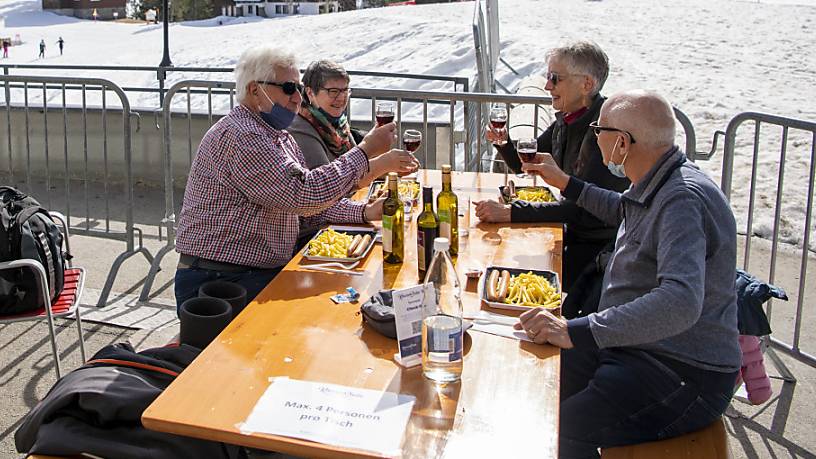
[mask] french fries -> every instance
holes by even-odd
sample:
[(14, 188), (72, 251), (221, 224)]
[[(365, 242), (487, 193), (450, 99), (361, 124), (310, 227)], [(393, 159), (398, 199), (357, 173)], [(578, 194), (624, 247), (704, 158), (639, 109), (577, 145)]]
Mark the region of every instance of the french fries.
[(555, 200), (551, 192), (545, 188), (537, 187), (539, 188), (528, 188), (518, 189), (516, 192), (516, 199), (529, 202), (553, 202)]
[(308, 255), (315, 256), (335, 258), (352, 258), (361, 256), (364, 252), (371, 242), (371, 235), (367, 234), (363, 235), (358, 234), (354, 236), (328, 228), (308, 243)]
[(560, 307), (561, 296), (545, 277), (529, 272), (511, 276), (507, 270), (492, 269), (486, 282), (486, 296), (489, 301), (519, 306), (540, 307), (551, 309)]
[[(418, 197), (420, 192), (420, 186), (418, 182), (411, 180), (401, 180), (398, 185), (398, 193), (402, 196), (410, 195), (415, 201)], [(387, 182), (375, 184), (369, 197), (369, 202), (373, 202), (386, 195), (388, 187), (387, 186)]]

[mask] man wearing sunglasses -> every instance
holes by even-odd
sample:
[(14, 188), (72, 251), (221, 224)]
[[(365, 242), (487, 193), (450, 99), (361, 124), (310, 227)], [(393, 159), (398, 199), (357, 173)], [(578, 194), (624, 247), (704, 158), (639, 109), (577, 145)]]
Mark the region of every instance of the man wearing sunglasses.
[[(607, 189), (622, 191), (629, 187), (628, 179), (613, 176), (602, 163), (595, 138), (588, 126), (590, 122), (596, 121), (604, 98), (599, 94), (608, 76), (608, 57), (598, 45), (590, 42), (577, 42), (550, 50), (547, 54), (548, 67), (546, 89), (551, 94), (553, 107), (556, 111), (556, 120), (537, 140), (537, 152), (550, 152), (562, 170)], [(571, 293), (573, 285), (587, 265), (594, 261), (599, 252), (614, 239), (616, 228), (601, 221), (582, 209), (568, 198), (555, 203), (532, 203), (521, 201), (505, 204), (491, 200), (476, 203), (476, 214), (482, 221), (497, 222), (565, 222), (562, 289)], [(519, 173), (522, 165), (513, 142), (509, 141), (507, 129), (494, 129), (488, 124), (485, 137), (494, 144), (509, 168)]]
[(235, 70), (238, 105), (211, 127), (202, 140), (190, 171), (178, 224), (176, 246), (181, 258), (174, 278), (177, 307), (196, 294), (201, 283), (216, 279), (235, 282), (246, 288), (249, 301), (255, 297), (293, 256), (298, 235), (300, 216), (311, 225), (339, 222), (361, 223), (381, 218), (382, 203), (365, 204), (348, 200), (344, 197), (369, 170), (368, 161), (388, 151), (396, 138), (396, 127), (393, 122), (373, 130), (346, 154), (327, 165), (309, 170), (300, 149), (286, 130), (300, 109), (303, 91), (295, 58), (292, 54), (267, 46), (259, 46), (248, 50), (241, 56)]
[(660, 440), (701, 429), (720, 417), (729, 404), (741, 360), (738, 338), (735, 281), (736, 249), (736, 224), (728, 203), (717, 185), (684, 156), (674, 142), (676, 122), (669, 102), (653, 92), (631, 91), (612, 96), (604, 103), (598, 121), (592, 125), (603, 161), (613, 174), (629, 177), (633, 186), (623, 193), (607, 190), (564, 173), (549, 154), (542, 155), (542, 163), (524, 165), (525, 172), (538, 174), (579, 205), (610, 224), (621, 223), (613, 253), (605, 271), (598, 312), (566, 321), (540, 309), (522, 314), (516, 328), (523, 328), (536, 343), (548, 342), (563, 348), (561, 362), (560, 457), (597, 457), (597, 448)]

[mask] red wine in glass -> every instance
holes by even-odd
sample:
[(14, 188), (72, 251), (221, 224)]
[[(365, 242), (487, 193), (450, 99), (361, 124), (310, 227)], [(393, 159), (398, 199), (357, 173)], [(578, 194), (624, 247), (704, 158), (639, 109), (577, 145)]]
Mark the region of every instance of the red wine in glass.
[(406, 139), (403, 141), (404, 145), (404, 149), (412, 153), (416, 151), (419, 147), (422, 141), (418, 140), (410, 139)]
[(506, 119), (504, 120), (490, 120), (491, 126), (495, 129), (503, 129), (506, 125)]
[(518, 149), (518, 155), (522, 162), (529, 163), (534, 163), (537, 153), (535, 149)]
[(376, 122), (378, 127), (389, 123), (394, 121), (395, 116), (392, 112), (391, 114), (377, 114), (376, 117)]

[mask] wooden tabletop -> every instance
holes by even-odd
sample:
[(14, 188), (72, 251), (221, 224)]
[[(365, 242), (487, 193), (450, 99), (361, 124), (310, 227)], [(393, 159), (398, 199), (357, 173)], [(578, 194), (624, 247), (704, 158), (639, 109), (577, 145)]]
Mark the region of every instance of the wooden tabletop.
[[(415, 218), (406, 230), (405, 253), (407, 261), (400, 265), (383, 265), (381, 245), (377, 244), (359, 269), (365, 275), (357, 276), (303, 270), (298, 254), (268, 286), (162, 394), (142, 415), (143, 425), (151, 429), (309, 457), (377, 457), (369, 452), (345, 449), (292, 438), (257, 433), (243, 434), (239, 428), (269, 385), (269, 379), (278, 376), (414, 395), (417, 399), (403, 439), (403, 457), (557, 457), (560, 352), (557, 348), (468, 331), (465, 340), (464, 368), (461, 382), (438, 387), (422, 376), (420, 367), (404, 370), (391, 360), (397, 349), (396, 341), (386, 338), (361, 323), (358, 304), (335, 304), (328, 298), (352, 285), (366, 299), (382, 288), (399, 288), (417, 284)], [(470, 237), (461, 238), (457, 264), (465, 292), (463, 300), (466, 311), (480, 308), (476, 280), (467, 281), (462, 274), (467, 266), (485, 266), (490, 264), (561, 271), (562, 233), (561, 225), (484, 224), (471, 217)], [(499, 174), (454, 173), (453, 185), (460, 201), (495, 198), (505, 177)], [(438, 187), (441, 180), (439, 171), (420, 172), (419, 181)]]

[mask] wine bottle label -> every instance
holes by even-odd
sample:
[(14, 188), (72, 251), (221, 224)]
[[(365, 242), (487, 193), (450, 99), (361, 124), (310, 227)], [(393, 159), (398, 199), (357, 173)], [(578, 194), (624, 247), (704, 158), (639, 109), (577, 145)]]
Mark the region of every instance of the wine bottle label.
[(426, 267), (425, 262), (425, 244), (424, 231), (419, 229), (417, 236), (417, 253), (418, 267), (419, 271), (425, 271)]
[(446, 238), (450, 241), (451, 239), (451, 224), (447, 222), (444, 222), (440, 221), (440, 236)]
[(393, 228), (393, 222), (394, 218), (393, 216), (383, 215), (382, 220), (382, 245), (384, 253), (388, 253), (392, 252)]

